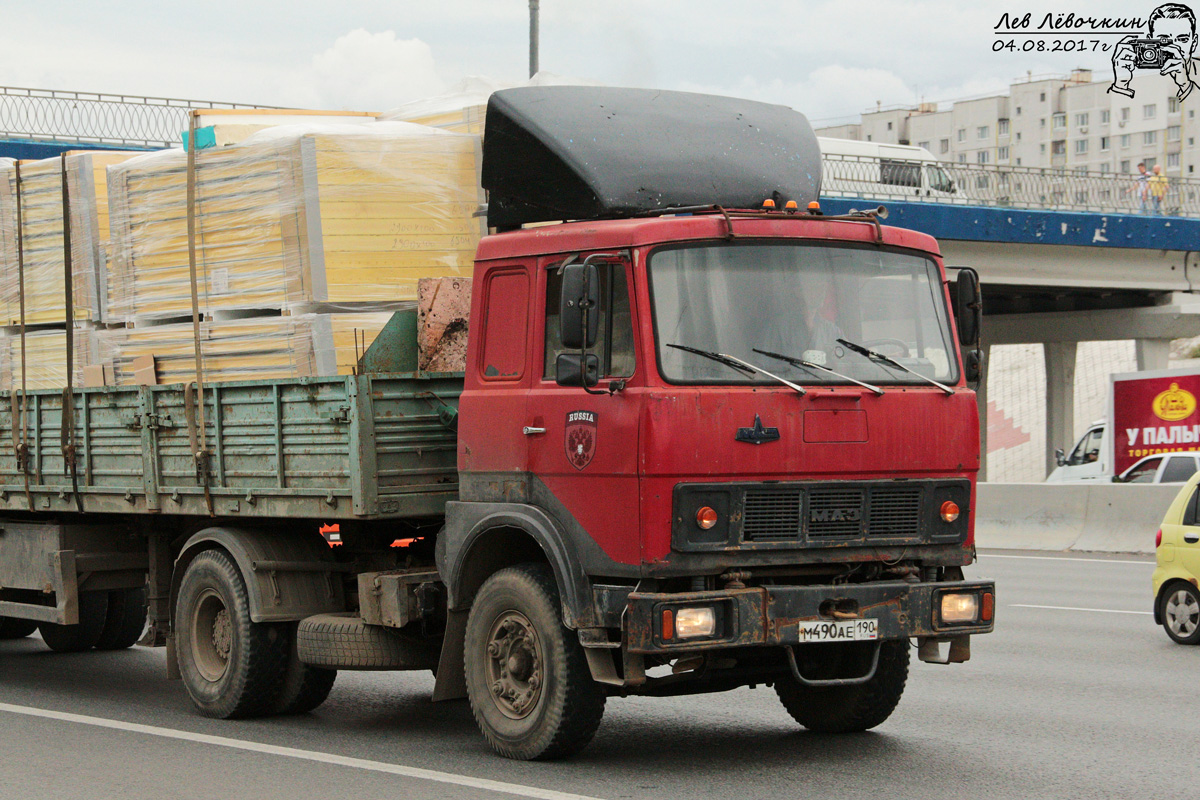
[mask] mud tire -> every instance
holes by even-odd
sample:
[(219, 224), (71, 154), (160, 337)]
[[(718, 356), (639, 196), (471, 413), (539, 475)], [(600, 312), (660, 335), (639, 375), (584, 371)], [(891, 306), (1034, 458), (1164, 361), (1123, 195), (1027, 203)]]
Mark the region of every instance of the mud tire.
[(200, 713), (206, 716), (227, 719), (260, 716), (274, 712), (281, 695), (288, 655), (289, 642), (285, 625), (251, 622), (247, 589), (243, 578), (233, 561), (223, 550), (202, 551), (188, 566), (181, 581), (176, 608), (176, 643), (178, 664), (185, 688)]
[(126, 649), (134, 645), (141, 637), (147, 622), (147, 605), (145, 588), (112, 590), (108, 595), (108, 608), (105, 624), (99, 640), (94, 647), (99, 650), (113, 650)]
[(820, 688), (805, 686), (789, 674), (775, 683), (775, 688), (781, 702), (790, 715), (802, 726), (815, 732), (826, 733), (846, 733), (866, 731), (883, 723), (895, 709), (904, 691), (909, 667), (909, 641), (904, 640), (882, 642), (877, 671), (869, 682), (850, 686)]
[(10, 640), (28, 637), (38, 630), (38, 624), (36, 621), (7, 617), (0, 617), (0, 640)]
[(49, 648), (57, 652), (82, 652), (92, 649), (100, 639), (106, 622), (108, 607), (108, 592), (80, 592), (79, 597), (79, 623), (75, 625), (61, 625), (53, 623), (39, 623), (38, 627), (44, 641)]
[[(517, 565), (497, 572), (485, 581), (471, 605), (465, 636), (464, 665), (468, 694), (475, 719), (489, 744), (499, 755), (518, 760), (549, 760), (574, 754), (590, 743), (603, 717), (606, 695), (602, 686), (593, 680), (581, 645), (573, 632), (563, 625), (559, 595), (553, 574), (546, 564)], [(518, 685), (529, 693), (520, 695), (525, 704), (513, 706), (518, 701), (493, 694), (497, 681), (505, 684), (506, 690)], [(511, 673), (531, 676), (512, 683)], [(489, 648), (497, 652), (517, 653), (519, 657), (494, 655)], [(520, 670), (496, 676), (520, 662)], [(532, 689), (534, 674), (541, 676)]]

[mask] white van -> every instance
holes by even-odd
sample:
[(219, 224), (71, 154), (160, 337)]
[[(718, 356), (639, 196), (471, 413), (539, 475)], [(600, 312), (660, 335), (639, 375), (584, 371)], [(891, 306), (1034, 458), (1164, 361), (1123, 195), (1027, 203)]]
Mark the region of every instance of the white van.
[(957, 187), (943, 165), (926, 149), (912, 146), (818, 137), (823, 164), (822, 195), (828, 197), (848, 197), (910, 199), (923, 198), (956, 199)]

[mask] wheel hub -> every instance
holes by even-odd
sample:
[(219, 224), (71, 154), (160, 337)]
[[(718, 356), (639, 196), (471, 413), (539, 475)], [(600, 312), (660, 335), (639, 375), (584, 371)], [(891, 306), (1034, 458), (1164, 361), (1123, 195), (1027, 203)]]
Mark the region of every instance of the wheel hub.
[(222, 660), (227, 661), (231, 650), (231, 629), (230, 616), (227, 609), (221, 609), (215, 616), (213, 625), (212, 640), (215, 651)]
[(540, 641), (531, 622), (521, 612), (509, 611), (500, 615), (493, 624), (488, 638), (486, 666), (493, 700), (500, 711), (510, 719), (522, 719), (533, 711), (541, 697), (544, 658)]
[(220, 594), (210, 587), (204, 591), (197, 600), (189, 624), (189, 635), (193, 651), (193, 664), (202, 677), (209, 682), (217, 682), (223, 677), (228, 669), (233, 647), (234, 633), (231, 615)]
[(1187, 637), (1193, 634), (1200, 623), (1200, 605), (1189, 592), (1180, 590), (1173, 593), (1168, 599), (1165, 610), (1168, 624), (1172, 632), (1181, 637)]

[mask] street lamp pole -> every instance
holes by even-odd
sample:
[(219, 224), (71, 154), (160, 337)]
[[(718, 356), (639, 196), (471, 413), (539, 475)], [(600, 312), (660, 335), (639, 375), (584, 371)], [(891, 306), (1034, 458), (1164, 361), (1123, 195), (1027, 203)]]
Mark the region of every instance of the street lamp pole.
[(540, 0), (529, 0), (530, 21), (529, 32), (529, 77), (533, 78), (535, 74), (539, 71), (539, 8)]

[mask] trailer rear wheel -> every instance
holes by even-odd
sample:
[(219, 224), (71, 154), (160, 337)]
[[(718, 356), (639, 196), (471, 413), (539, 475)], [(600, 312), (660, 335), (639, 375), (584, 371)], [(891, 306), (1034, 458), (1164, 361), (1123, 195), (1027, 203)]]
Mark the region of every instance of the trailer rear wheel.
[(483, 734), (496, 752), (506, 757), (523, 760), (559, 758), (578, 752), (592, 739), (602, 719), (606, 697), (602, 686), (592, 679), (582, 647), (573, 633), (562, 625), (558, 589), (548, 565), (526, 564), (498, 571), (483, 584), (471, 605), (465, 637), (465, 675), (472, 711)]
[(42, 637), (48, 647), (57, 652), (82, 652), (93, 648), (103, 633), (108, 607), (108, 592), (80, 592), (78, 597), (79, 607), (79, 623), (74, 625), (61, 625), (53, 623), (40, 623), (38, 627)]
[(177, 660), (184, 685), (193, 702), (203, 715), (220, 718), (242, 718), (272, 713), (280, 696), (288, 655), (288, 638), (282, 625), (251, 622), (246, 585), (236, 565), (223, 550), (208, 550), (197, 555), (187, 568), (180, 585), (176, 613)]
[(35, 632), (38, 628), (38, 624), (36, 621), (7, 617), (0, 617), (0, 640), (8, 640), (24, 638)]
[(297, 649), (297, 624), (292, 624), (289, 631), (289, 655), (280, 695), (273, 713), (285, 715), (306, 713), (320, 706), (327, 698), (331, 691), (337, 676), (337, 670), (309, 665), (301, 661)]
[(802, 684), (789, 674), (776, 682), (775, 689), (786, 710), (799, 724), (815, 732), (830, 733), (844, 733), (865, 731), (884, 722), (896, 708), (905, 688), (909, 663), (909, 641), (905, 640), (880, 642), (879, 662), (874, 676), (867, 682), (855, 685), (835, 687), (811, 687)]
[(111, 650), (126, 649), (134, 645), (141, 637), (147, 621), (147, 606), (145, 588), (113, 590), (108, 593), (108, 609), (102, 633), (94, 648), (101, 650)]

